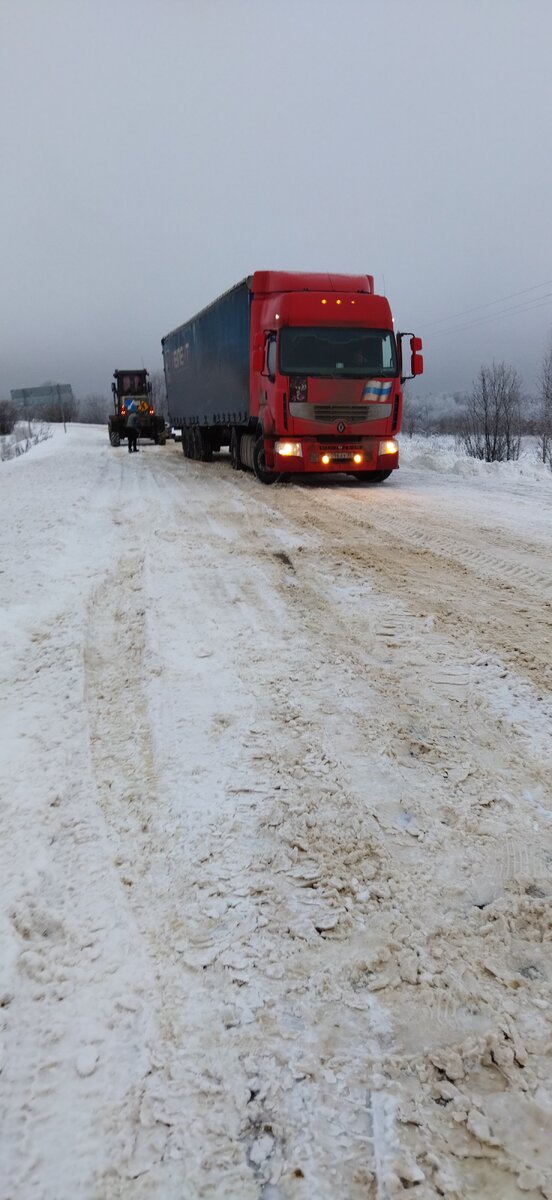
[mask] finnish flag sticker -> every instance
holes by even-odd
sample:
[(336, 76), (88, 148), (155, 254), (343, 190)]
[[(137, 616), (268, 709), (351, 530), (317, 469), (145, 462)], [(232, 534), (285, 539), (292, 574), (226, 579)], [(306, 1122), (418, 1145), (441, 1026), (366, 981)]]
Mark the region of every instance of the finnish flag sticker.
[(368, 402), (384, 402), (388, 399), (392, 389), (392, 381), (387, 382), (379, 380), (368, 380), (365, 384), (362, 395), (362, 400)]

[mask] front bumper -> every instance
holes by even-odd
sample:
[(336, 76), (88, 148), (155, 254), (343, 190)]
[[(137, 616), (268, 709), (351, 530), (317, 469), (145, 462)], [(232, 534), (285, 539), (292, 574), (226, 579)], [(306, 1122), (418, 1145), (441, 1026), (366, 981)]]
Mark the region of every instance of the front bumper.
[[(345, 438), (338, 442), (326, 439), (298, 438), (289, 443), (297, 453), (279, 453), (277, 447), (283, 443), (265, 442), (265, 454), (268, 467), (281, 474), (298, 474), (315, 473), (320, 474), (343, 473), (352, 473), (359, 474), (385, 470), (389, 471), (399, 468), (399, 447), (395, 439), (376, 438)], [(285, 442), (282, 448), (287, 449)]]

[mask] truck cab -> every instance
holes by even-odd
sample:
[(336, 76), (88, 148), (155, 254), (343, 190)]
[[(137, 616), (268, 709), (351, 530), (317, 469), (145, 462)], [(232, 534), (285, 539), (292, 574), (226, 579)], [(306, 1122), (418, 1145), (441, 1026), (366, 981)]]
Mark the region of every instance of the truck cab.
[[(398, 434), (402, 415), (402, 335), (396, 334), (388, 299), (374, 294), (372, 277), (305, 276), (299, 289), (297, 279), (278, 272), (258, 272), (253, 282), (251, 404), (263, 433), (265, 466), (268, 473), (346, 472), (378, 483), (398, 467)], [(422, 373), (421, 355), (413, 353), (412, 374)]]

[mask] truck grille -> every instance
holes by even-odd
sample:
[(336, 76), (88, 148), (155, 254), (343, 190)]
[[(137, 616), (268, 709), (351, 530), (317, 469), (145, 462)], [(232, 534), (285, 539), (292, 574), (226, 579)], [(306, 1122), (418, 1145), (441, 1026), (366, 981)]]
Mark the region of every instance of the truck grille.
[(289, 406), (291, 416), (298, 419), (314, 421), (318, 423), (331, 425), (340, 422), (350, 425), (385, 419), (391, 414), (391, 403), (376, 403), (365, 405), (329, 405), (291, 402)]

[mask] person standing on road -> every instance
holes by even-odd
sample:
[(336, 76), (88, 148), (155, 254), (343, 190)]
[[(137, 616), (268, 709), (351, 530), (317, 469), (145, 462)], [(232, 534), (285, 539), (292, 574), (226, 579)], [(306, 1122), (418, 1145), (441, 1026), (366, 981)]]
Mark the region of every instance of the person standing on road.
[(128, 413), (127, 418), (127, 427), (128, 447), (129, 453), (138, 451), (137, 443), (139, 430), (139, 418), (135, 409), (131, 409)]

